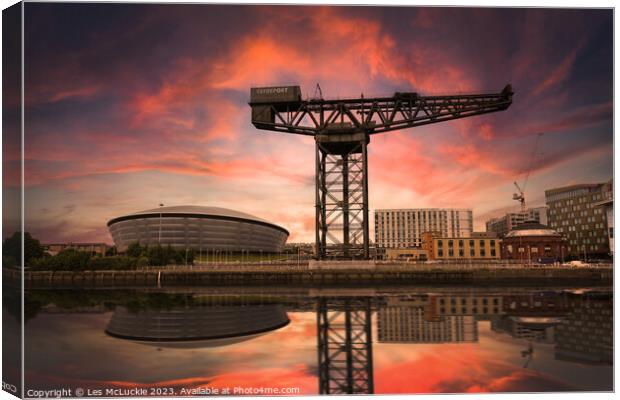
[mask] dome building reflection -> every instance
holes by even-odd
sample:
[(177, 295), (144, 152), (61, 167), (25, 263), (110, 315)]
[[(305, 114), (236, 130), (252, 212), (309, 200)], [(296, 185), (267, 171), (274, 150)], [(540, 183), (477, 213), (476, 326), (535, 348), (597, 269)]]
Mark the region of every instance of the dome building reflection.
[(186, 348), (219, 347), (246, 341), (288, 325), (290, 321), (283, 307), (276, 304), (267, 305), (218, 306), (204, 307), (184, 307), (156, 310), (151, 309), (132, 312), (124, 307), (117, 307), (114, 312), (105, 331), (109, 336), (159, 347)]

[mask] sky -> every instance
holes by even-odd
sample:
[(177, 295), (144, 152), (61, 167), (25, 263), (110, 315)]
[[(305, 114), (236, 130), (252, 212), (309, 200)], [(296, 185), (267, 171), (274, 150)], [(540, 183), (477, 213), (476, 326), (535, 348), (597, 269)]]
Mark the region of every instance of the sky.
[[(291, 232), (289, 242), (314, 240), (314, 145), (313, 138), (258, 130), (250, 124), (249, 89), (255, 86), (300, 85), (304, 96), (312, 96), (318, 82), (325, 98), (356, 96), (388, 96), (397, 91), (413, 91), (423, 95), (498, 92), (509, 82), (515, 91), (512, 106), (507, 111), (372, 136), (369, 148), (369, 209), (438, 207), (473, 208), (475, 229), (483, 231), (485, 219), (520, 209), (512, 197), (515, 181), (522, 185), (530, 169), (525, 195), (528, 207), (544, 205), (544, 190), (579, 183), (602, 182), (612, 178), (613, 150), (613, 59), (611, 10), (363, 7), (100, 4), (25, 4), (25, 229), (43, 242), (94, 241), (112, 242), (105, 223), (111, 218), (164, 204), (217, 206), (240, 210), (281, 225)], [(19, 180), (5, 172), (4, 193), (17, 193)], [(4, 155), (4, 170), (16, 167), (19, 159), (9, 146)], [(10, 113), (19, 107), (19, 101), (5, 97), (2, 107)], [(539, 132), (543, 134), (534, 152)]]

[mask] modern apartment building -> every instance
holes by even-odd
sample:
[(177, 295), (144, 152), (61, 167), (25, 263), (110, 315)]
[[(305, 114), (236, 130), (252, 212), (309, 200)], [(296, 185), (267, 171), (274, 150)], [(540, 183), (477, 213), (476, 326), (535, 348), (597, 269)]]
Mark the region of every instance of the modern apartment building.
[(431, 209), (383, 209), (375, 210), (374, 216), (375, 224), (375, 241), (378, 248), (403, 248), (420, 247), (422, 243), (422, 233), (432, 231), (440, 232), (443, 237), (469, 238), (473, 230), (473, 214), (471, 209), (443, 209), (433, 208)]
[(529, 208), (524, 212), (512, 213), (508, 213), (501, 217), (493, 218), (487, 221), (486, 222), (486, 232), (494, 232), (497, 236), (501, 238), (503, 237), (517, 226), (526, 222), (536, 222), (544, 225), (548, 225), (547, 208), (545, 205), (544, 207)]
[(593, 258), (605, 256), (610, 253), (608, 230), (605, 209), (596, 204), (605, 199), (611, 190), (611, 181), (606, 183), (574, 185), (545, 191), (546, 203), (549, 208), (549, 226), (565, 236), (568, 242), (567, 250), (568, 254), (584, 258)]
[(613, 257), (614, 249), (614, 219), (613, 196), (613, 185), (610, 180), (603, 189), (603, 200), (595, 204), (597, 206), (602, 208), (606, 216), (607, 230), (610, 253)]

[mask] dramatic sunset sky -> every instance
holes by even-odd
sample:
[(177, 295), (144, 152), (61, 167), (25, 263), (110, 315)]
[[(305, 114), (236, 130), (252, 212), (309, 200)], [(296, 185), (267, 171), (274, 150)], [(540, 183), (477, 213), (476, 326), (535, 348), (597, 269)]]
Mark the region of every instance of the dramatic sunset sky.
[(525, 193), (529, 206), (544, 205), (544, 189), (579, 183), (604, 181), (612, 178), (612, 83), (612, 10), (495, 9), (342, 7), (73, 4), (25, 4), (26, 230), (43, 241), (111, 241), (105, 223), (114, 216), (164, 205), (200, 205), (232, 208), (279, 223), (291, 232), (290, 241), (313, 241), (314, 221), (314, 144), (312, 138), (256, 130), (250, 123), (249, 90), (251, 86), (301, 85), (304, 95), (313, 95), (317, 81), (326, 97), (389, 95), (396, 91), (416, 91), (422, 94), (439, 94), (499, 91), (509, 82), (515, 90), (513, 105), (504, 112), (373, 136), (369, 149), (370, 209), (385, 208), (472, 207), (477, 230), (489, 217), (519, 209), (512, 197), (514, 180), (522, 181), (538, 132), (544, 132)]

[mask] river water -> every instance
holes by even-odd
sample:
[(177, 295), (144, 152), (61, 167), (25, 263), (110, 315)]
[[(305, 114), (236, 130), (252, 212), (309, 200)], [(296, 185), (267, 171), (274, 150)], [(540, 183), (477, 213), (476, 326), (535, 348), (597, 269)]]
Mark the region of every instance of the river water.
[[(25, 297), (25, 394), (30, 397), (54, 388), (91, 396), (122, 395), (265, 394), (372, 393), (382, 394), (420, 393), (588, 391), (612, 391), (613, 327), (612, 296), (610, 288), (453, 288), (445, 287), (331, 288), (180, 288), (144, 290), (30, 290)], [(2, 311), (5, 324), (13, 317), (7, 307)]]

